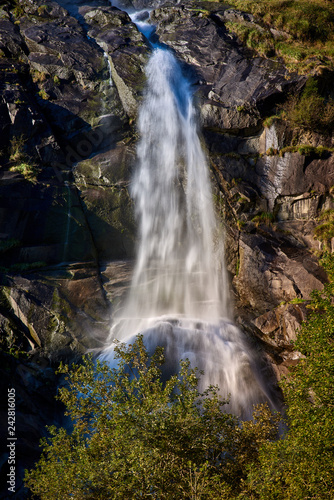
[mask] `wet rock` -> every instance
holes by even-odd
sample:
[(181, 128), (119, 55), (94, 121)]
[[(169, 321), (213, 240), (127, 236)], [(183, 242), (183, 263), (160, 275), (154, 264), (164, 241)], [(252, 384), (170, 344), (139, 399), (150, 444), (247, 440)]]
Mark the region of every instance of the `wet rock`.
[(128, 258), (134, 255), (134, 240), (135, 226), (133, 210), (133, 205), (128, 192), (128, 187), (130, 179), (130, 172), (135, 160), (134, 144), (125, 141), (117, 144), (114, 148), (99, 154), (93, 158), (78, 163), (74, 171), (76, 183), (80, 190), (82, 200), (85, 205), (87, 221), (91, 229), (100, 261), (109, 261), (113, 259)]

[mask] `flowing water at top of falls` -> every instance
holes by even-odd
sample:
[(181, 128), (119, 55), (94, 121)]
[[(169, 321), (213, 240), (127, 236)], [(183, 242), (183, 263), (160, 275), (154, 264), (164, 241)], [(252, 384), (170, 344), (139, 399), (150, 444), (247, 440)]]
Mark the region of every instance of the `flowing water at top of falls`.
[(159, 345), (164, 345), (167, 362), (166, 371), (177, 371), (179, 359), (188, 358), (193, 365), (206, 372), (201, 381), (201, 390), (212, 384), (218, 384), (223, 395), (231, 394), (230, 410), (244, 415), (250, 412), (252, 403), (268, 400), (267, 391), (257, 370), (255, 360), (244, 340), (242, 333), (229, 321), (227, 282), (224, 275), (223, 242), (217, 230), (208, 167), (198, 134), (191, 85), (183, 75), (179, 63), (170, 51), (160, 48), (155, 48), (146, 68), (147, 84), (145, 96), (139, 112), (138, 127), (141, 138), (137, 148), (137, 164), (132, 184), (131, 192), (134, 200), (139, 228), (137, 258), (129, 296), (120, 317), (116, 318), (110, 334), (109, 345), (99, 357), (112, 361), (113, 338), (131, 343), (138, 332), (143, 333), (146, 344), (150, 350)]

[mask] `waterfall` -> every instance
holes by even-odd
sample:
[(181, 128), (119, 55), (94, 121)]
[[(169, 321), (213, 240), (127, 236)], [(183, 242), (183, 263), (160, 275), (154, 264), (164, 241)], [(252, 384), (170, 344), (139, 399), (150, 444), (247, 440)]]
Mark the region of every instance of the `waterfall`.
[(68, 258), (68, 251), (70, 235), (70, 230), (71, 220), (72, 216), (71, 211), (72, 204), (71, 193), (70, 185), (68, 181), (65, 181), (64, 184), (66, 188), (67, 194), (67, 209), (66, 226), (64, 242), (63, 253), (63, 257), (62, 261), (63, 263), (67, 262)]
[(219, 385), (223, 396), (231, 395), (230, 410), (236, 413), (249, 416), (253, 403), (269, 400), (268, 392), (257, 370), (255, 360), (246, 343), (242, 334), (229, 318), (227, 281), (224, 275), (223, 245), (216, 223), (208, 168), (198, 132), (191, 85), (182, 73), (180, 65), (171, 52), (162, 48), (155, 48), (146, 68), (147, 84), (143, 102), (139, 111), (138, 128), (141, 137), (137, 149), (137, 164), (132, 183), (131, 192), (135, 204), (139, 230), (137, 256), (130, 293), (121, 314), (116, 318), (108, 340), (108, 345), (99, 358), (113, 362), (113, 339), (131, 343), (140, 331), (149, 350), (159, 345), (165, 346), (166, 373), (177, 371), (180, 359), (188, 358), (192, 364), (206, 373), (201, 379), (201, 390), (212, 384)]

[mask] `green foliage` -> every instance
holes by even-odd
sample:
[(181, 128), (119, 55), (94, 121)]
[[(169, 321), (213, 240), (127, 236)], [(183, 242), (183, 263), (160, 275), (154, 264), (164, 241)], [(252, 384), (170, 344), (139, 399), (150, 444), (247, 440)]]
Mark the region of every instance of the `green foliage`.
[(31, 74), (32, 78), (32, 81), (35, 83), (41, 83), (45, 82), (48, 78), (49, 76), (47, 73), (38, 71), (39, 70), (32, 70)]
[(292, 153), (297, 152), (302, 155), (315, 158), (325, 158), (330, 156), (334, 152), (334, 148), (328, 148), (321, 146), (315, 147), (310, 145), (300, 144), (302, 145), (291, 146), (287, 146), (279, 150), (279, 155), (284, 157), (284, 154), (288, 152)]
[(250, 26), (249, 24), (245, 24), (234, 22), (229, 21), (225, 23), (226, 28), (235, 33), (242, 43), (246, 45), (250, 49), (254, 50), (261, 55), (269, 57), (274, 54), (274, 41), (270, 31), (263, 30), (256, 26)]
[(295, 126), (301, 127), (306, 129), (315, 130), (325, 133), (330, 133), (334, 128), (334, 101), (331, 99), (327, 100), (319, 94), (317, 83), (315, 79), (309, 78), (302, 93), (301, 97), (291, 96), (283, 107), (284, 117)]
[(47, 93), (45, 89), (42, 89), (38, 91), (38, 95), (44, 100), (48, 100), (50, 99), (50, 95)]
[(275, 122), (276, 121), (281, 120), (282, 116), (280, 115), (272, 115), (268, 117), (263, 121), (263, 126), (267, 128), (270, 128)]
[[(333, 46), (334, 42), (334, 3), (324, 0), (275, 0), (230, 0), (229, 4), (243, 11), (251, 12), (256, 18), (259, 23), (258, 27), (253, 27), (246, 23), (240, 23), (239, 27), (228, 25), (228, 27), (238, 35), (246, 45), (265, 55), (262, 46), (258, 50), (255, 42), (252, 46), (248, 34), (256, 30), (261, 32), (260, 36), (270, 44), (277, 56), (282, 57), (286, 63), (290, 65), (293, 70), (297, 69), (302, 72), (306, 72), (312, 69), (312, 65), (317, 65), (321, 64), (333, 68), (334, 56)], [(270, 26), (277, 30), (274, 40), (270, 31)]]
[(138, 336), (134, 344), (128, 347), (118, 344), (115, 350), (119, 364), (117, 369), (111, 369), (105, 364), (98, 363), (95, 367), (90, 357), (85, 358), (82, 365), (70, 369), (66, 366), (59, 370), (67, 376), (68, 385), (60, 390), (59, 398), (65, 405), (73, 424), (73, 430), (50, 428), (51, 438), (42, 442), (43, 454), (35, 469), (26, 473), (26, 485), (42, 500), (71, 498), (112, 499), (123, 500), (140, 498), (173, 499), (233, 499), (240, 491), (241, 481), (245, 478), (246, 464), (256, 462), (260, 444), (277, 437), (278, 420), (265, 405), (255, 409), (253, 422), (240, 422), (238, 418), (222, 411), (226, 401), (220, 399), (217, 388), (211, 386), (202, 396), (197, 391), (198, 377), (196, 370), (191, 369), (188, 361), (182, 361), (179, 376), (173, 375), (164, 384), (161, 379), (161, 366), (164, 361), (163, 349), (158, 347), (152, 357), (148, 356), (142, 337)]
[(310, 317), (302, 326), (295, 347), (304, 357), (293, 370), (291, 376), (283, 382), (282, 386), (287, 404), (287, 418), (289, 431), (284, 439), (263, 445), (260, 454), (260, 463), (255, 467), (250, 465), (248, 480), (244, 498), (264, 500), (303, 500), (307, 499), (326, 500), (334, 497), (334, 333), (334, 256), (327, 254), (323, 260), (323, 264), (328, 273), (329, 281), (321, 291), (313, 291), (312, 296)]
[(24, 148), (26, 141), (25, 137), (22, 135), (18, 136), (13, 137), (10, 141), (9, 152), (9, 157), (10, 161), (18, 163), (19, 162), (23, 161), (26, 157), (26, 155), (24, 151)]
[(270, 225), (274, 220), (275, 218), (273, 213), (269, 212), (261, 212), (252, 219), (252, 223), (253, 222), (258, 226), (262, 224)]
[(18, 240), (14, 238), (9, 238), (11, 239), (1, 240), (0, 243), (0, 254), (2, 254), (10, 250), (19, 246), (20, 246), (21, 242)]
[(328, 209), (323, 212), (320, 217), (321, 224), (316, 227), (314, 232), (315, 238), (325, 243), (326, 250), (331, 250), (331, 239), (334, 238), (334, 209)]
[(17, 172), (21, 174), (25, 179), (31, 181), (35, 181), (37, 172), (36, 165), (33, 164), (28, 162), (22, 162), (12, 166), (9, 170), (13, 172)]
[(9, 169), (10, 171), (19, 173), (27, 180), (31, 182), (35, 182), (38, 171), (37, 167), (32, 161), (25, 151), (25, 147), (26, 139), (23, 135), (12, 138), (10, 142), (9, 151), (9, 160), (11, 165)]
[(256, 3), (251, 0), (231, 0), (230, 4), (235, 6), (240, 9), (250, 12), (257, 16), (267, 23), (274, 25), (276, 29), (283, 30), (288, 33), (294, 38), (309, 41), (314, 41), (316, 40), (325, 41), (333, 37), (334, 25), (334, 8), (332, 4), (325, 0), (314, 0), (311, 2), (308, 0), (258, 0)]

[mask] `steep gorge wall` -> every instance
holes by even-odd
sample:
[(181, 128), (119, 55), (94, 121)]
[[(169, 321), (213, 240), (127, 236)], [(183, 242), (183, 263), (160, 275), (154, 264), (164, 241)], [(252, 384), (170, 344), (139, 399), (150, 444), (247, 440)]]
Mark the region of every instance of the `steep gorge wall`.
[[(0, 319), (3, 351), (29, 351), (29, 358), (15, 363), (16, 381), (22, 389), (22, 399), (30, 397), (33, 369), (36, 380), (42, 380), (46, 364), (74, 358), (88, 349), (101, 346), (108, 332), (112, 316), (130, 281), (136, 227), (128, 188), (135, 161), (137, 135), (135, 120), (145, 82), (144, 71), (151, 49), (127, 14), (104, 1), (48, 2), (24, 1), (2, 4), (0, 11), (0, 147), (0, 220), (1, 284)], [(298, 357), (291, 344), (306, 313), (306, 305), (312, 289), (321, 288), (326, 278), (316, 259), (321, 246), (313, 234), (321, 212), (334, 207), (333, 136), (293, 129), (287, 122), (275, 119), (265, 128), (263, 119), (277, 112), (277, 105), (285, 101), (290, 93), (300, 94), (308, 76), (290, 73), (281, 62), (259, 57), (245, 49), (225, 27), (226, 21), (233, 18), (245, 19), (245, 15), (216, 2), (118, 1), (127, 8), (155, 8), (151, 15), (159, 39), (177, 54), (194, 86), (203, 138), (211, 169), (218, 216), (224, 228), (227, 262), (237, 321), (274, 364), (277, 375), (281, 376)], [(327, 147), (327, 153), (320, 158), (313, 151), (308, 155), (283, 150), (293, 143)], [(40, 418), (49, 422), (47, 411)]]

